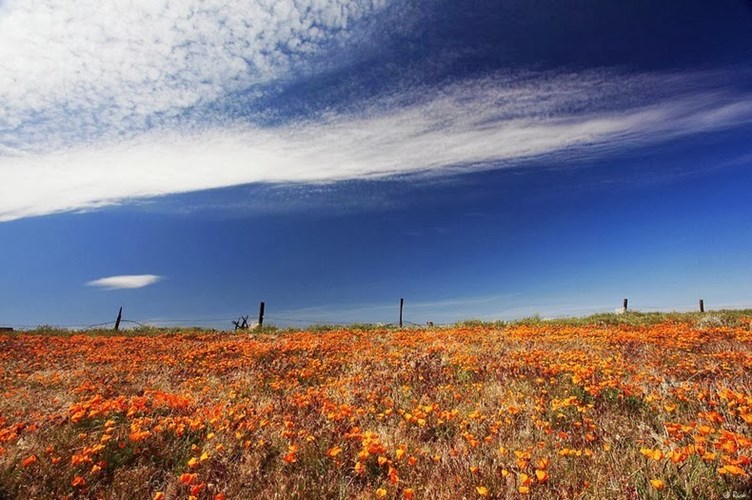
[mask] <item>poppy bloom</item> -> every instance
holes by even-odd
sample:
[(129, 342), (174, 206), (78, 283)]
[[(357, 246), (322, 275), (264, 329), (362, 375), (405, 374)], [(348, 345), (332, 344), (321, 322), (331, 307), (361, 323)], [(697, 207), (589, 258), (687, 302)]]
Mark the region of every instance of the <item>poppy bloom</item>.
[(197, 474), (193, 473), (184, 473), (180, 475), (179, 480), (182, 484), (190, 485), (191, 484), (196, 480), (197, 476)]
[(663, 480), (657, 479), (651, 479), (650, 482), (653, 487), (657, 490), (661, 490), (665, 488), (665, 483)]

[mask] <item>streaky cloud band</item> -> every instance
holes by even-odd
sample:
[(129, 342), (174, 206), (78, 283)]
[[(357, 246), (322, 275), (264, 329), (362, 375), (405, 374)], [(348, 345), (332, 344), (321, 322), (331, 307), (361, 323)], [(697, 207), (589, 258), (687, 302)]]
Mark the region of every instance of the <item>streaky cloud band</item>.
[[(538, 79), (461, 81), (442, 88), (413, 89), (393, 100), (364, 103), (359, 112), (322, 115), (272, 128), (236, 123), (189, 131), (166, 127), (124, 140), (90, 144), (38, 154), (20, 152), (0, 157), (0, 221), (70, 211), (86, 210), (142, 198), (254, 183), (326, 183), (349, 179), (382, 178), (403, 174), (433, 175), (513, 166), (522, 160), (551, 156), (563, 161), (610, 154), (685, 136), (723, 130), (752, 123), (752, 93), (741, 90), (718, 90), (692, 84), (697, 75), (622, 75), (606, 73), (595, 78), (590, 74), (578, 79), (569, 74)], [(656, 83), (664, 81), (663, 95), (649, 102), (624, 95), (622, 90)]]

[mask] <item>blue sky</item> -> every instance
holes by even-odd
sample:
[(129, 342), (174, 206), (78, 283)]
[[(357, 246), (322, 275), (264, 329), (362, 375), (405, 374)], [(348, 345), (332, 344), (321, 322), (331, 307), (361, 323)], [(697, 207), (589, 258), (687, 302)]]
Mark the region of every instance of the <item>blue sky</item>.
[(686, 2), (638, 0), (622, 6), (591, 0), (567, 6), (555, 1), (481, 2), (356, 0), (201, 2), (22, 2), (0, 1), (0, 324), (22, 327), (40, 324), (87, 325), (111, 320), (121, 304), (127, 318), (149, 323), (227, 327), (231, 318), (256, 312), (260, 299), (267, 302), (267, 321), (279, 324), (314, 322), (395, 322), (399, 297), (406, 297), (405, 319), (415, 323), (583, 314), (617, 309), (626, 296), (635, 309), (691, 310), (702, 297), (709, 307), (752, 307), (752, 59), (752, 5), (749, 1)]

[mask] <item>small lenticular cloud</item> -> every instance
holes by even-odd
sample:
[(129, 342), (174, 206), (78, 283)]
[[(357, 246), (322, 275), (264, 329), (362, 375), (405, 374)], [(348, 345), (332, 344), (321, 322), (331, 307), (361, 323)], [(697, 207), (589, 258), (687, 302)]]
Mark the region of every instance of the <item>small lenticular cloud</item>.
[(163, 278), (157, 275), (145, 274), (147, 275), (125, 275), (106, 277), (91, 281), (86, 283), (87, 286), (92, 286), (110, 290), (115, 289), (129, 289), (142, 288), (155, 283)]

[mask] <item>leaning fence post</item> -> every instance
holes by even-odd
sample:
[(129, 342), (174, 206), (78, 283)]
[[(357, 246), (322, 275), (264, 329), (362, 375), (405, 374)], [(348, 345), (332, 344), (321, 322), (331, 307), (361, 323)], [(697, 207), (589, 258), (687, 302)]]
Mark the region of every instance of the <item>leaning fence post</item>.
[(258, 326), (260, 329), (263, 325), (264, 314), (265, 308), (265, 303), (262, 301), (260, 304), (259, 313)]
[(404, 298), (401, 298), (400, 300), (399, 317), (399, 327), (402, 328), (403, 326), (403, 312), (404, 302)]
[(117, 331), (119, 330), (120, 322), (121, 324), (122, 314), (122, 305), (119, 309), (119, 310), (115, 323), (114, 330)]

